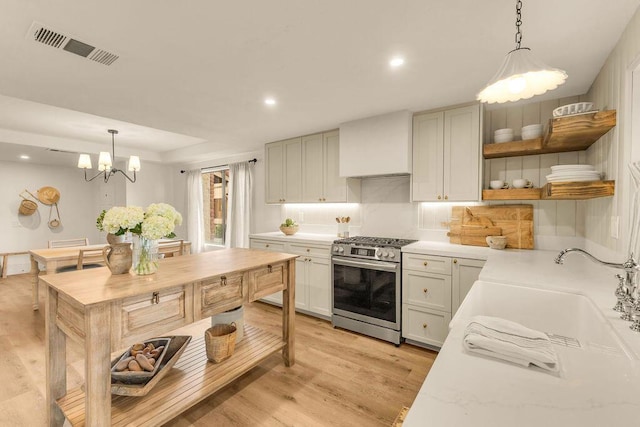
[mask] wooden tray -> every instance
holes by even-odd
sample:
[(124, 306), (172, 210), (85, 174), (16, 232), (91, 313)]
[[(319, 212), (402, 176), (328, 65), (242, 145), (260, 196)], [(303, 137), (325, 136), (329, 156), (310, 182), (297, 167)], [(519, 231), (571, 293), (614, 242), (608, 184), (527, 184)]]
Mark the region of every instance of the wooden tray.
[[(112, 379), (111, 388), (111, 393), (116, 395), (127, 396), (145, 396), (171, 369), (178, 360), (191, 340), (192, 336), (170, 336), (156, 339), (170, 339), (169, 347), (165, 349), (164, 359), (161, 362), (155, 375), (144, 383), (138, 384), (125, 384)], [(119, 359), (112, 361), (112, 367), (116, 364)]]
[(126, 384), (143, 384), (147, 382), (156, 375), (162, 365), (162, 361), (166, 355), (171, 339), (162, 337), (164, 338), (155, 338), (146, 340), (142, 343), (146, 346), (150, 343), (156, 348), (163, 347), (162, 353), (158, 356), (157, 361), (152, 371), (119, 371), (115, 370), (115, 365), (120, 361), (130, 356), (131, 354), (131, 348), (124, 353), (116, 360), (111, 365), (111, 377), (113, 381)]

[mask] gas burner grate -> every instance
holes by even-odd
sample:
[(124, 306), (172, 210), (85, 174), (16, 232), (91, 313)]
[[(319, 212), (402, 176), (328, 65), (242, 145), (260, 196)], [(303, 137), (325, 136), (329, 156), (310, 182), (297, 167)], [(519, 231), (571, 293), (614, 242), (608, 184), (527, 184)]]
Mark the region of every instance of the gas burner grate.
[(417, 240), (404, 239), (390, 238), (378, 237), (358, 236), (337, 240), (333, 243), (345, 244), (360, 245), (374, 246), (385, 247), (392, 247), (399, 248), (406, 245), (416, 242)]

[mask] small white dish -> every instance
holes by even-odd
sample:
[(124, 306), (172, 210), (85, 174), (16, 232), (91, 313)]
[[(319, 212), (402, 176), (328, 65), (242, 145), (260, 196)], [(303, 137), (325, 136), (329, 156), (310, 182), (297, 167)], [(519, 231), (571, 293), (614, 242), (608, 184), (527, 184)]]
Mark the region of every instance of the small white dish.
[(499, 129), (494, 131), (494, 136), (498, 135), (507, 134), (513, 134), (513, 129), (509, 128), (505, 128), (503, 129)]
[(542, 132), (543, 128), (543, 125), (541, 124), (533, 124), (531, 125), (523, 126), (521, 130), (524, 134), (524, 132), (533, 131), (537, 131)]
[(542, 131), (530, 131), (528, 132), (522, 132), (522, 140), (527, 140), (539, 138), (542, 136)]
[(551, 166), (551, 170), (554, 172), (565, 171), (594, 171), (596, 166), (584, 164), (569, 164), (567, 165), (559, 165)]
[(509, 142), (513, 141), (513, 135), (511, 134), (504, 134), (500, 135), (495, 135), (494, 138), (494, 142), (497, 143), (502, 143)]

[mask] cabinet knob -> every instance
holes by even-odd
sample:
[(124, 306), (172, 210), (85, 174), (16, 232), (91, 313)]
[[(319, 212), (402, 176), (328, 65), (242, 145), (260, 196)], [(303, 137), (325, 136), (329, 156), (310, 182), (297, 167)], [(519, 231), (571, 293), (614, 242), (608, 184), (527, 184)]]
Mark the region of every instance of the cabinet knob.
[(153, 292), (151, 302), (153, 304), (159, 304), (159, 292)]
[(428, 263), (427, 261), (424, 261), (423, 264), (425, 267), (429, 264)]
[(446, 200), (448, 200), (448, 195), (445, 195), (444, 198)]
[(424, 288), (423, 291), (425, 294), (428, 292), (428, 288)]
[(221, 276), (220, 282), (222, 287), (227, 285), (227, 280), (226, 276)]
[(308, 248), (307, 247), (306, 252), (310, 252), (310, 249)]
[(322, 201), (322, 198), (317, 199), (320, 201)]
[(441, 198), (441, 195), (438, 195), (437, 198), (439, 200), (441, 200), (442, 196)]
[(273, 269), (272, 265), (268, 265), (267, 267), (268, 271), (268, 273), (272, 273)]
[(322, 201), (326, 201), (326, 198), (322, 198)]
[(265, 244), (265, 248), (266, 246), (267, 248), (271, 246), (269, 244)]
[(457, 264), (458, 260), (456, 259), (454, 259), (453, 262), (455, 264)]
[(425, 329), (428, 327), (427, 323), (423, 323), (422, 327)]

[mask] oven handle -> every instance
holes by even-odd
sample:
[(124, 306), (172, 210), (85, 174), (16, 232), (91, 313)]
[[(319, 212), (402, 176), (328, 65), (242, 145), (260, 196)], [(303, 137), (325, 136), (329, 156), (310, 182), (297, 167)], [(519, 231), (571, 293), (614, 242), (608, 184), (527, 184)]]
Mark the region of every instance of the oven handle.
[(370, 262), (360, 261), (354, 261), (346, 259), (340, 259), (333, 257), (332, 260), (333, 264), (356, 267), (367, 267), (371, 268), (375, 270), (390, 271), (396, 271), (399, 265), (395, 263), (379, 262), (374, 263)]

